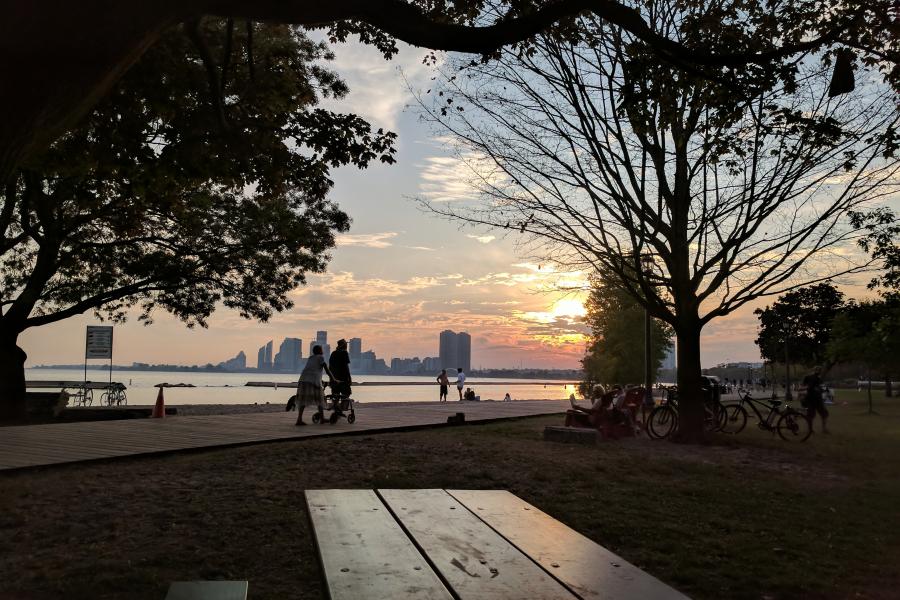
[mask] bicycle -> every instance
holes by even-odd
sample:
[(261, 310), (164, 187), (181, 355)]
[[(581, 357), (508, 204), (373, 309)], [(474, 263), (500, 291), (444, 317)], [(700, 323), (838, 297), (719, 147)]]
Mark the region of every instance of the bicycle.
[(114, 383), (103, 392), (101, 396), (101, 402), (109, 406), (127, 404), (127, 398), (124, 385), (118, 383)]
[[(678, 397), (677, 386), (663, 387), (666, 392), (666, 399), (664, 403), (654, 408), (651, 412), (645, 429), (651, 438), (660, 439), (667, 438), (676, 432), (678, 427)], [(726, 414), (724, 405), (713, 395), (704, 402), (704, 429), (708, 432), (721, 431), (725, 424)]]
[[(741, 389), (737, 392), (740, 398), (739, 403), (726, 405), (725, 410), (727, 417), (723, 432), (731, 434), (740, 433), (745, 427), (749, 415), (745, 405), (750, 407), (758, 420), (758, 427), (763, 430), (778, 434), (784, 441), (795, 442), (804, 442), (809, 438), (812, 432), (811, 424), (805, 414), (778, 400), (771, 399), (766, 402), (753, 398), (749, 391)], [(769, 410), (764, 417), (759, 407)], [(779, 419), (774, 421), (777, 414)]]

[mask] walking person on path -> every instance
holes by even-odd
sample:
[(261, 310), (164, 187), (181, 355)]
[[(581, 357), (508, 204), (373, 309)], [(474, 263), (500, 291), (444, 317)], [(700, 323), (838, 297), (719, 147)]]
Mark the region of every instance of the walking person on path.
[(322, 373), (324, 369), (334, 383), (340, 383), (330, 370), (323, 356), (323, 348), (317, 344), (313, 349), (313, 354), (309, 357), (298, 381), (296, 400), (296, 405), (298, 409), (297, 426), (308, 424), (302, 420), (303, 411), (306, 406), (317, 406), (320, 422), (324, 422), (324, 396), (322, 382)]
[(803, 381), (806, 391), (804, 402), (807, 409), (807, 417), (810, 423), (810, 428), (813, 429), (813, 423), (816, 412), (820, 415), (822, 422), (822, 432), (826, 434), (829, 433), (827, 426), (827, 420), (829, 416), (829, 411), (825, 408), (822, 387), (822, 381), (820, 375), (822, 367), (816, 366), (811, 374), (804, 377)]
[(448, 393), (449, 384), (449, 380), (445, 369), (443, 369), (436, 379), (436, 380), (440, 385), (440, 389), (439, 402), (446, 402)]
[(463, 390), (464, 384), (466, 380), (466, 376), (461, 367), (456, 370), (458, 371), (457, 376), (456, 385), (459, 395), (459, 400), (462, 401), (463, 399)]
[(350, 362), (349, 354), (347, 350), (347, 342), (344, 338), (337, 341), (337, 349), (331, 353), (328, 361), (330, 370), (330, 375), (333, 379), (336, 377), (339, 381), (332, 380), (332, 394), (339, 395), (349, 399), (351, 392), (351, 385)]

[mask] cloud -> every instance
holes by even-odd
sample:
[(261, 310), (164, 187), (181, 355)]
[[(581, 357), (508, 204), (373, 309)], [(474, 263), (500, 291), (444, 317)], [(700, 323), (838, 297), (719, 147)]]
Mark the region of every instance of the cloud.
[(359, 246), (371, 248), (385, 248), (393, 245), (388, 240), (395, 238), (399, 234), (395, 232), (381, 232), (383, 233), (361, 234), (342, 234), (337, 237), (337, 246)]
[(422, 64), (427, 52), (399, 42), (399, 52), (391, 61), (385, 60), (379, 51), (370, 45), (353, 41), (343, 44), (331, 44), (336, 59), (328, 64), (349, 84), (350, 92), (345, 98), (335, 101), (326, 100), (323, 105), (331, 110), (354, 113), (363, 117), (375, 127), (396, 130), (400, 115), (411, 97), (406, 81), (413, 86), (425, 81), (432, 71), (432, 67)]
[(480, 243), (484, 244), (488, 244), (497, 237), (493, 235), (486, 235), (480, 236), (469, 234), (465, 237), (476, 240)]

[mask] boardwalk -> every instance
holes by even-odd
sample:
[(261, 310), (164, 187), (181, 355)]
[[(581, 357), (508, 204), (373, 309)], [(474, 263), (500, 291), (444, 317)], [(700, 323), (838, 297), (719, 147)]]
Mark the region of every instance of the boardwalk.
[[(137, 456), (193, 449), (221, 447), (322, 436), (408, 429), (445, 424), (448, 416), (463, 411), (468, 422), (475, 422), (564, 412), (569, 403), (564, 401), (515, 401), (517, 402), (383, 404), (370, 406), (357, 404), (357, 422), (351, 425), (342, 420), (334, 425), (295, 426), (296, 413), (266, 413), (172, 417), (164, 419), (146, 419), (22, 426), (0, 428), (0, 470), (4, 470), (120, 457)], [(307, 410), (307, 421), (312, 413)]]

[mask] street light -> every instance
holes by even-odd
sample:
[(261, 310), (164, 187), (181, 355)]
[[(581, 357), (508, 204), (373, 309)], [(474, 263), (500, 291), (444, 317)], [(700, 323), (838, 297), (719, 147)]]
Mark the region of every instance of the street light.
[[(652, 385), (653, 381), (651, 363), (651, 318), (649, 310), (645, 304), (644, 310), (645, 344), (645, 397), (644, 402), (647, 407), (653, 404), (652, 391)], [(641, 258), (643, 273), (646, 275), (652, 271), (654, 264), (652, 255), (648, 254), (644, 254)], [(649, 297), (644, 300), (649, 301)]]

